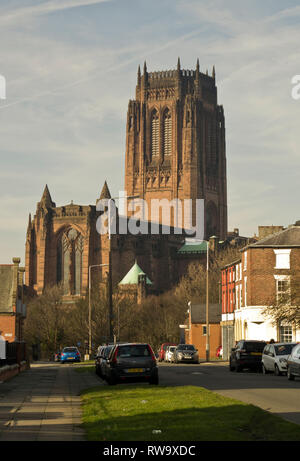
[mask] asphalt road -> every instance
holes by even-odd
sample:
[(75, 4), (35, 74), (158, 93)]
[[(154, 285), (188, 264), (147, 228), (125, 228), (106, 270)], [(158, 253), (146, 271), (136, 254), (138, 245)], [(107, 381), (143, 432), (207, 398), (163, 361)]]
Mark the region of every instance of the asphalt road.
[(265, 410), (269, 411), (295, 423), (300, 424), (300, 379), (296, 377), (295, 381), (289, 381), (286, 376), (281, 376), (277, 377), (272, 374), (264, 375), (260, 373), (244, 370), (239, 373), (230, 371), (227, 363), (218, 363), (184, 364), (170, 364), (161, 362), (159, 365), (160, 384), (174, 386), (188, 385), (199, 386), (238, 400), (255, 405)]

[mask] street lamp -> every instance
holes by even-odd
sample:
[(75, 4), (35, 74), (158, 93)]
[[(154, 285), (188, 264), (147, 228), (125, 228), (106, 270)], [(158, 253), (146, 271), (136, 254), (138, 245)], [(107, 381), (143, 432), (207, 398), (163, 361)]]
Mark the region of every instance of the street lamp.
[(206, 361), (209, 361), (210, 338), (209, 337), (209, 241), (203, 240), (206, 242), (207, 246), (207, 254), (206, 275)]
[(89, 357), (90, 357), (92, 350), (92, 337), (91, 318), (91, 269), (97, 267), (101, 267), (110, 265), (108, 264), (100, 264), (98, 265), (90, 265), (89, 268)]
[[(210, 353), (210, 348), (209, 327), (209, 241), (205, 240), (201, 240), (201, 242), (206, 242), (207, 252), (206, 250), (207, 255), (206, 268), (206, 361), (209, 361)], [(190, 315), (190, 335), (192, 332), (192, 304), (189, 300), (188, 304)]]

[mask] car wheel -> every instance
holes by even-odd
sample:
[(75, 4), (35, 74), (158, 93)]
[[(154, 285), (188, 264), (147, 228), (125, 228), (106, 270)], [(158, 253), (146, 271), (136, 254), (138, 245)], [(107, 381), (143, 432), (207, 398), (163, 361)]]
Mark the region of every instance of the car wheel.
[(268, 371), (265, 367), (263, 363), (262, 366), (262, 373), (264, 374), (268, 374)]
[(277, 365), (276, 363), (274, 369), (274, 374), (277, 376), (281, 376), (281, 373), (278, 366)]
[(237, 372), (241, 372), (243, 368), (242, 367), (242, 366), (237, 364), (235, 370)]
[(288, 380), (294, 380), (295, 378), (295, 377), (291, 372), (289, 367), (288, 366), (287, 373)]
[(117, 382), (116, 381), (114, 378), (107, 378), (107, 383), (110, 385), (116, 385)]
[(229, 368), (229, 369), (231, 372), (235, 370), (235, 368), (232, 364), (231, 360), (230, 359)]
[(158, 385), (159, 383), (159, 379), (157, 375), (156, 377), (149, 380), (149, 384), (152, 385)]

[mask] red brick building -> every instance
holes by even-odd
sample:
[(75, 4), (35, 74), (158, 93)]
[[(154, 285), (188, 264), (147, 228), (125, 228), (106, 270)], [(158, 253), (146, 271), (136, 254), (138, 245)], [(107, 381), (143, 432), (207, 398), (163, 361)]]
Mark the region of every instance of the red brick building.
[[(187, 328), (185, 331), (185, 342), (188, 344), (193, 344), (198, 350), (199, 358), (204, 359), (206, 358), (207, 327), (206, 322), (206, 304), (191, 304), (189, 308), (189, 314), (187, 322)], [(209, 304), (209, 358), (212, 359), (216, 358), (216, 354), (218, 347), (222, 344), (221, 329), (220, 323), (221, 319), (221, 308), (220, 304)]]
[[(223, 351), (228, 342), (228, 348), (236, 341), (243, 339), (248, 339), (286, 341), (300, 341), (300, 332), (293, 325), (284, 323), (274, 325), (271, 317), (267, 317), (263, 312), (265, 307), (275, 305), (283, 294), (287, 296), (296, 284), (300, 273), (300, 221), (286, 229), (280, 228), (279, 232), (272, 233), (254, 243), (248, 245), (241, 250), (241, 260), (222, 268), (222, 331)], [(229, 326), (234, 327), (234, 333), (228, 334)], [(231, 296), (234, 289), (235, 296)]]

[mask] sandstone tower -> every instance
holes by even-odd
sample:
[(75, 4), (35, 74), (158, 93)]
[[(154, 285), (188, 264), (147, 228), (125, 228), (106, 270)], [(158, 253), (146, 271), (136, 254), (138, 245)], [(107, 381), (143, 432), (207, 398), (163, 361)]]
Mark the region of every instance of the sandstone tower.
[[(183, 70), (178, 59), (177, 69), (159, 72), (148, 72), (145, 62), (143, 72), (138, 69), (135, 101), (130, 99), (128, 107), (126, 135), (125, 188), (128, 196), (138, 196), (146, 201), (150, 211), (152, 199), (193, 199), (204, 199), (204, 239), (216, 234), (221, 240), (227, 237), (227, 197), (226, 174), (225, 127), (223, 106), (217, 104), (217, 92), (214, 67), (211, 75), (200, 72), (199, 59), (195, 70)], [(162, 214), (148, 217), (163, 223)], [(193, 226), (196, 218), (193, 214)]]

